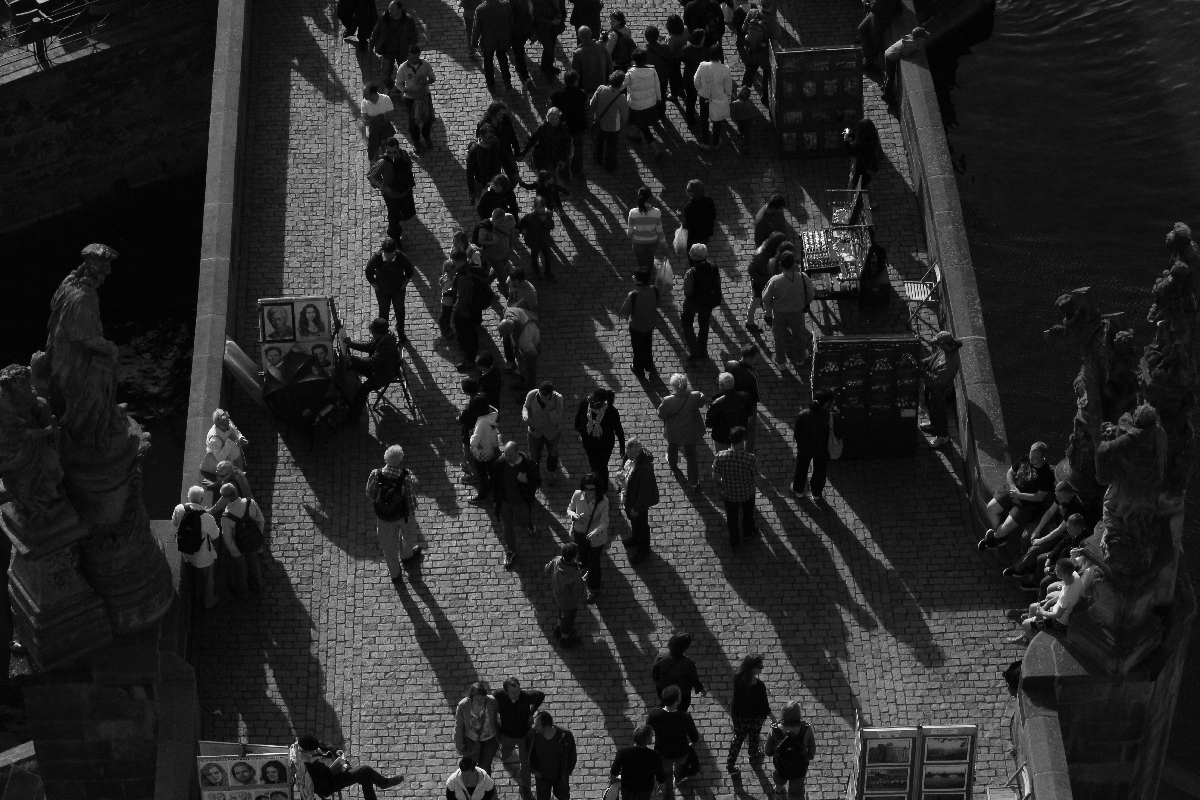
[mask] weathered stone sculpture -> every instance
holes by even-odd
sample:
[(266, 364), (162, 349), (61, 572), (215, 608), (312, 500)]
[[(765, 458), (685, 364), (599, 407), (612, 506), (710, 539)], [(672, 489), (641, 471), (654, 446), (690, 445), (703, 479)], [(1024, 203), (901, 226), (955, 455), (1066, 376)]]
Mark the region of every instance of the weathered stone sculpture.
[(0, 478), (12, 503), (16, 522), (28, 527), (43, 526), (67, 516), (72, 523), (76, 517), (66, 500), (62, 487), (63, 473), (59, 456), (59, 432), (57, 422), (46, 400), (37, 396), (30, 382), (30, 371), (27, 367), (12, 365), (0, 370)]

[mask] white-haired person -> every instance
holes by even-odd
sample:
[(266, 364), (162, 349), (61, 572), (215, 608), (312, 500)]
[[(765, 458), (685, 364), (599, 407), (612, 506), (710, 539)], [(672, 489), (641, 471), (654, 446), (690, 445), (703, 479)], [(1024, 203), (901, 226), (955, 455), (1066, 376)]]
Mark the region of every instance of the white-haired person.
[(367, 481), (366, 494), (372, 500), (377, 522), (377, 531), (392, 582), (397, 583), (403, 576), (402, 567), (414, 564), (421, 558), (422, 552), (417, 541), (419, 533), (416, 523), (417, 501), (415, 491), (416, 478), (404, 465), (405, 452), (399, 445), (391, 445), (384, 452), (384, 467), (372, 470)]
[(212, 418), (213, 424), (207, 436), (207, 450), (213, 457), (213, 464), (225, 461), (231, 461), (238, 469), (245, 470), (244, 454), (241, 449), (250, 443), (232, 422), (227, 412), (220, 408), (213, 410)]
[(202, 596), (206, 610), (214, 607), (218, 601), (215, 589), (214, 569), (217, 553), (214, 543), (220, 535), (216, 520), (203, 505), (206, 493), (201, 486), (193, 486), (189, 489), (187, 502), (177, 506), (172, 516), (172, 522), (177, 531), (177, 546), (183, 561), (196, 571), (194, 585), (197, 596)]
[(698, 491), (700, 480), (697, 455), (697, 446), (704, 438), (706, 431), (705, 421), (702, 410), (707, 401), (703, 393), (691, 390), (687, 377), (679, 372), (670, 377), (668, 385), (672, 393), (664, 399), (658, 409), (658, 414), (663, 423), (665, 437), (668, 447), (667, 458), (668, 464), (673, 471), (678, 470), (678, 449), (683, 448), (686, 465), (686, 479), (690, 491)]

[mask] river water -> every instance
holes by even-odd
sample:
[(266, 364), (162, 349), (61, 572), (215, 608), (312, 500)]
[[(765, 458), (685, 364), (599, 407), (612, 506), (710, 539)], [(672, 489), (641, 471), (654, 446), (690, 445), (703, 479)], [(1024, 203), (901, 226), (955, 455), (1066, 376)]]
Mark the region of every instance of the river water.
[[(1057, 322), (1052, 304), (1059, 294), (1086, 285), (1101, 312), (1128, 311), (1143, 345), (1151, 334), (1145, 319), (1153, 281), (1167, 265), (1163, 237), (1177, 219), (1188, 223), (1200, 237), (1200, 2), (1193, 0), (997, 0), (995, 12), (929, 53), (954, 163), (1011, 450), (1018, 453), (1039, 438), (1061, 457), (1075, 409), (1071, 381), (1080, 366), (1077, 352), (1043, 340), (1040, 332)], [(1200, 710), (1200, 630), (1194, 635), (1172, 739), (1172, 758), (1191, 769), (1200, 735), (1194, 722)], [(1200, 562), (1193, 541), (1200, 522), (1200, 471), (1192, 475), (1185, 552), (1194, 583), (1200, 581)]]

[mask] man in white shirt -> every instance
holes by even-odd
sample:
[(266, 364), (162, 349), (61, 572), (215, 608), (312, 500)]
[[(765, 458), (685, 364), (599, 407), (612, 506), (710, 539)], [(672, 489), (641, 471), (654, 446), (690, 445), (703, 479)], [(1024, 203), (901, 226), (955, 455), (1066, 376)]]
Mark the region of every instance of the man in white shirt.
[(232, 423), (227, 413), (222, 409), (218, 408), (212, 413), (213, 425), (207, 435), (207, 449), (214, 457), (216, 462), (230, 461), (239, 469), (245, 470), (242, 448), (248, 441)]
[(194, 583), (196, 597), (202, 594), (205, 608), (210, 609), (217, 604), (213, 566), (218, 555), (213, 543), (219, 535), (218, 527), (214, 518), (202, 504), (206, 492), (201, 486), (192, 486), (188, 492), (188, 502), (175, 507), (171, 520), (177, 531), (177, 546), (184, 562), (197, 571)]
[[(262, 549), (262, 535), (265, 531), (265, 521), (261, 512), (255, 501), (241, 496), (236, 485), (232, 483), (221, 485), (220, 494), (225, 505), (221, 520), (221, 535), (226, 546), (238, 567), (237, 583), (235, 591), (239, 599), (248, 599), (249, 592), (261, 593), (263, 587), (261, 574), (260, 553)], [(247, 517), (257, 525), (259, 533), (258, 542), (252, 546), (246, 546), (247, 539), (243, 537), (241, 547), (238, 543), (237, 530), (238, 519)]]

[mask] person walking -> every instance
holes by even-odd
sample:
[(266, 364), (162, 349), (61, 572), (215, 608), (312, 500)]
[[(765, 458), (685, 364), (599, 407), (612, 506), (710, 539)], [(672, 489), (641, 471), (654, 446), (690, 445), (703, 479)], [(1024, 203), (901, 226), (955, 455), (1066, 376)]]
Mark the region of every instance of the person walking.
[(580, 637), (575, 627), (575, 623), (579, 608), (585, 603), (587, 595), (583, 567), (579, 562), (579, 546), (572, 541), (560, 544), (560, 553), (544, 566), (544, 571), (550, 579), (552, 592), (559, 610), (558, 619), (553, 628), (553, 634), (557, 642), (564, 646), (571, 646), (578, 643)]
[(786, 242), (786, 235), (780, 232), (773, 232), (756, 249), (749, 264), (747, 272), (751, 283), (751, 301), (747, 309), (745, 324), (746, 330), (754, 334), (761, 334), (764, 330), (754, 322), (756, 313), (762, 307), (762, 295), (768, 282), (774, 275), (772, 261), (780, 250), (780, 246)]
[(657, 373), (653, 358), (653, 333), (659, 321), (660, 293), (658, 287), (651, 284), (651, 272), (642, 266), (634, 272), (635, 288), (627, 295), (618, 313), (629, 320), (629, 329), (632, 357), (631, 370), (640, 382), (650, 377), (657, 378)]
[(610, 173), (617, 169), (619, 134), (628, 122), (628, 103), (624, 87), (624, 73), (616, 69), (609, 77), (608, 84), (599, 87), (591, 97), (590, 107), (595, 123), (595, 148), (592, 159)]
[(491, 287), (491, 279), (482, 262), (482, 254), (478, 249), (470, 252), (467, 268), (460, 271), (455, 284), (455, 300), (452, 318), (456, 338), (464, 358), (456, 367), (459, 371), (473, 368), (478, 350), (478, 330), (483, 320), (483, 313), (490, 308), (496, 296)]
[(730, 448), (717, 453), (713, 463), (713, 473), (716, 484), (723, 498), (728, 520), (730, 550), (737, 550), (741, 542), (757, 535), (755, 508), (757, 466), (756, 457), (745, 449), (745, 428), (738, 426), (730, 431)]
[(437, 80), (431, 64), (421, 58), (422, 51), (419, 45), (413, 44), (408, 48), (407, 58), (400, 67), (397, 80), (403, 95), (408, 121), (408, 131), (415, 151), (420, 152), (423, 140), (425, 148), (432, 148), (431, 133), (434, 115), (433, 110), (432, 95), (429, 87)]
[[(479, 503), (486, 501), (495, 484), (495, 467), (500, 455), (502, 439), (497, 424), (498, 410), (489, 404), (484, 408), (476, 408), (477, 414), (474, 429), (470, 438), (470, 448), (476, 472), (479, 477), (478, 492), (470, 502)], [(486, 394), (483, 401), (486, 405)]]
[(653, 466), (653, 456), (642, 445), (638, 438), (632, 436), (626, 443), (626, 460), (617, 478), (618, 485), (622, 491), (622, 505), (630, 525), (631, 535), (627, 548), (632, 551), (629, 555), (630, 564), (634, 564), (645, 560), (651, 553), (649, 509), (658, 504), (660, 499), (657, 482)]
[(480, 49), (483, 57), (483, 69), (486, 85), (489, 92), (495, 92), (494, 60), (499, 62), (506, 88), (512, 90), (512, 80), (508, 59), (508, 55), (513, 43), (514, 18), (511, 5), (501, 0), (483, 0), (475, 10), (471, 36), (471, 47)]
[(671, 686), (677, 687), (681, 692), (678, 705), (679, 711), (687, 711), (690, 706), (693, 690), (705, 696), (708, 692), (699, 678), (696, 663), (685, 653), (694, 640), (690, 633), (680, 632), (672, 635), (668, 641), (667, 648), (668, 652), (657, 657), (652, 666), (651, 675), (658, 697), (662, 699), (666, 689)]
[(573, 8), (569, 20), (572, 27), (578, 29), (587, 26), (589, 35), (595, 38), (602, 27), (601, 18), (603, 4), (602, 0), (571, 0)]
[[(577, 45), (572, 55), (571, 68), (579, 77), (579, 86), (589, 97), (593, 96), (597, 89), (606, 84), (613, 70), (611, 57), (604, 45), (595, 39), (594, 31), (598, 29), (598, 23), (596, 27), (582, 26), (577, 29)], [(582, 0), (577, 0), (576, 8)]]
[(747, 450), (755, 453), (758, 405), (761, 401), (757, 368), (760, 351), (757, 345), (750, 344), (742, 349), (740, 359), (726, 361), (724, 370), (733, 377), (733, 387), (735, 391), (745, 392), (750, 404), (746, 426), (747, 430)]
[(769, 108), (769, 96), (771, 77), (770, 55), (774, 29), (778, 28), (778, 21), (771, 19), (763, 9), (751, 7), (741, 27), (742, 40), (744, 44), (741, 53), (745, 67), (742, 83), (742, 87), (752, 87), (760, 68), (763, 73), (762, 84), (759, 96), (764, 106)]
[(532, 518), (537, 489), (542, 483), (537, 464), (519, 450), (518, 444), (513, 440), (504, 444), (501, 457), (496, 462), (494, 478), (495, 489), (494, 494), (496, 515), (501, 522), (505, 546), (504, 569), (512, 570), (518, 551), (515, 529), (519, 526), (524, 531), (528, 531), (531, 541), (535, 530)]
[(378, 14), (374, 0), (338, 0), (335, 13), (343, 27), (343, 42), (355, 42), (359, 50), (365, 50), (369, 39), (378, 20)]
[(226, 483), (221, 486), (220, 493), (224, 506), (220, 523), (223, 541), (237, 568), (235, 595), (240, 599), (248, 599), (249, 593), (260, 594), (264, 590), (260, 554), (264, 544), (265, 520), (256, 502), (252, 499), (242, 496), (234, 483)]
[(460, 483), (464, 485), (474, 485), (479, 483), (480, 479), (475, 470), (474, 460), (470, 445), (470, 439), (473, 434), (476, 421), (481, 413), (486, 413), (490, 406), (487, 396), (481, 390), (477, 379), (470, 377), (462, 378), (460, 386), (463, 393), (467, 398), (467, 402), (460, 411), (456, 421), (460, 427), (460, 435), (463, 458), (461, 465), (463, 473)]
[(538, 690), (527, 690), (522, 688), (519, 680), (515, 677), (509, 677), (504, 681), (502, 689), (492, 692), (497, 702), (500, 721), (500, 753), (503, 764), (514, 764), (511, 757), (515, 749), (518, 755), (518, 784), (522, 797), (528, 800), (531, 796), (531, 775), (530, 760), (534, 715), (545, 700), (545, 694)]
[[(529, 253), (531, 266), (535, 275), (544, 277), (551, 282), (556, 282), (553, 272), (553, 237), (552, 232), (555, 226), (554, 217), (542, 197), (535, 197), (532, 211), (523, 216), (518, 225)], [(539, 259), (544, 268), (539, 266)]]
[(418, 44), (418, 32), (416, 22), (406, 11), (401, 0), (391, 0), (386, 13), (378, 19), (370, 36), (370, 46), (375, 55), (380, 58), (387, 92), (390, 93), (395, 85), (395, 75), (396, 65), (409, 57), (411, 47)]
[(687, 200), (682, 211), (683, 225), (687, 232), (686, 243), (689, 250), (695, 244), (707, 244), (714, 234), (717, 217), (715, 203), (706, 193), (706, 187), (700, 180), (692, 179), (686, 185)]
[(664, 767), (662, 758), (651, 746), (654, 742), (654, 729), (648, 724), (642, 724), (635, 729), (633, 735), (633, 745), (618, 750), (610, 769), (610, 782), (621, 781), (620, 794), (621, 800), (651, 800), (657, 789), (667, 781), (667, 773)]
[(477, 681), (469, 686), (468, 695), (457, 703), (455, 718), (454, 743), (460, 756), (473, 758), (477, 766), (490, 776), (494, 758), (500, 747), (499, 733), (500, 727), (499, 706), (486, 681)]
[(658, 75), (654, 68), (649, 65), (649, 57), (647, 51), (639, 48), (632, 52), (632, 63), (625, 75), (623, 86), (627, 93), (629, 105), (629, 122), (641, 132), (649, 147), (651, 157), (658, 161), (665, 153), (662, 144), (655, 139), (651, 126), (659, 124), (662, 95)]
[(923, 394), (928, 416), (928, 423), (922, 429), (934, 435), (927, 443), (934, 448), (942, 447), (950, 441), (948, 423), (956, 377), (961, 368), (961, 359), (958, 351), (962, 346), (962, 342), (958, 340), (948, 331), (939, 331), (934, 340), (933, 353), (921, 361), (921, 371), (924, 379)]
[(527, 427), (529, 456), (535, 467), (540, 467), (542, 449), (546, 449), (547, 484), (553, 485), (557, 482), (558, 459), (558, 448), (561, 435), (564, 410), (565, 405), (563, 396), (555, 390), (552, 382), (544, 381), (537, 389), (529, 391), (522, 407), (522, 417)]
[(528, 63), (525, 45), (534, 37), (535, 31), (531, 0), (508, 1), (512, 11), (513, 22), (512, 37), (512, 60), (523, 87), (532, 90), (533, 83), (528, 70)]
[(402, 360), (397, 339), (389, 330), (387, 319), (376, 317), (369, 325), (370, 341), (345, 340), (349, 350), (367, 353), (367, 358), (350, 355), (350, 368), (364, 378), (352, 398), (344, 425), (351, 426), (357, 423), (367, 403), (370, 391), (385, 387), (398, 377)]
[(632, 64), (632, 56), (636, 48), (632, 33), (627, 26), (624, 12), (618, 10), (613, 12), (609, 16), (609, 30), (603, 34), (602, 40), (612, 60), (613, 69), (627, 72)]
[(687, 762), (694, 758), (693, 744), (699, 740), (699, 732), (690, 713), (679, 709), (682, 692), (678, 686), (670, 685), (661, 692), (663, 707), (649, 711), (647, 723), (655, 732), (655, 749), (662, 759), (666, 778), (663, 784), (663, 800), (673, 800), (676, 786), (689, 778), (693, 773), (686, 770)]
[(866, 189), (879, 168), (879, 159), (881, 152), (880, 138), (875, 125), (869, 118), (862, 118), (857, 124), (854, 130), (847, 128), (843, 131), (842, 138), (845, 149), (854, 159), (848, 188), (853, 189), (857, 188)]
[(689, 125), (695, 122), (698, 94), (695, 78), (696, 72), (708, 56), (709, 48), (704, 45), (704, 32), (699, 30), (689, 32), (687, 43), (681, 48), (680, 53), (681, 66), (684, 72), (685, 120)]
[[(794, 436), (797, 448), (796, 463), (791, 492), (801, 499), (821, 502), (826, 480), (829, 457), (829, 439), (836, 412), (833, 393), (827, 389), (819, 389), (814, 392), (809, 406), (799, 412), (794, 427)], [(812, 466), (811, 481), (808, 475), (810, 462)]]
[(745, 656), (735, 672), (733, 698), (730, 710), (734, 735), (729, 747), (725, 771), (731, 774), (740, 773), (737, 763), (743, 742), (747, 742), (750, 765), (760, 764), (763, 758), (761, 746), (761, 730), (768, 717), (773, 723), (777, 721), (769, 702), (767, 688), (760, 678), (765, 664), (763, 656), (756, 653)]
[(678, 471), (678, 452), (682, 447), (686, 463), (686, 477), (688, 489), (693, 492), (700, 492), (697, 446), (704, 436), (706, 429), (704, 417), (700, 411), (707, 401), (701, 392), (691, 390), (687, 377), (679, 372), (670, 377), (668, 385), (672, 393), (662, 401), (658, 409), (658, 415), (664, 426), (664, 436), (668, 445), (668, 464), (673, 471)]
[(381, 193), (387, 212), (387, 235), (402, 247), (403, 232), (402, 223), (413, 218), (416, 214), (413, 192), (415, 185), (411, 158), (401, 147), (398, 139), (394, 135), (385, 141), (385, 153), (372, 167), (368, 174), (368, 182)]
[(414, 275), (414, 267), (411, 261), (399, 250), (395, 241), (389, 237), (384, 239), (378, 252), (368, 261), (365, 271), (366, 280), (374, 291), (379, 307), (378, 317), (387, 323), (390, 309), (395, 309), (397, 338), (402, 344), (408, 341), (405, 331), (405, 296), (407, 287)]
[(580, 400), (573, 426), (580, 436), (582, 445), (587, 455), (591, 471), (607, 479), (609, 472), (608, 467), (615, 443), (620, 443), (619, 454), (623, 454), (625, 449), (625, 436), (619, 412), (614, 406), (615, 395), (611, 390), (596, 388), (589, 397)]
[(476, 760), (470, 756), (465, 756), (460, 759), (458, 769), (448, 777), (446, 784), (446, 800), (496, 800), (495, 783), (491, 776), (476, 764)]
[(770, 278), (764, 290), (762, 304), (765, 316), (771, 318), (776, 362), (782, 369), (786, 367), (790, 357), (791, 367), (799, 374), (803, 374), (803, 369), (809, 358), (811, 338), (805, 324), (805, 315), (816, 294), (816, 290), (808, 276), (797, 267), (795, 253), (785, 251), (775, 259), (782, 272)]
[[(685, 79), (683, 71), (683, 49), (688, 43), (688, 35), (681, 16), (677, 14), (670, 14), (666, 20), (667, 37), (665, 43), (668, 54), (668, 79), (670, 99), (680, 106), (687, 97), (687, 87), (690, 83), (690, 77)], [(694, 117), (694, 99), (692, 109)]]
[(187, 501), (175, 507), (172, 516), (172, 523), (176, 530), (176, 542), (182, 561), (194, 570), (196, 575), (192, 582), (196, 598), (203, 601), (205, 609), (212, 609), (218, 602), (215, 586), (214, 565), (218, 557), (214, 542), (221, 536), (216, 520), (204, 505), (205, 491), (201, 486), (191, 486), (188, 491)]
[(584, 177), (584, 163), (585, 135), (588, 129), (588, 119), (590, 94), (580, 87), (580, 74), (571, 68), (563, 77), (564, 84), (563, 88), (551, 94), (549, 100), (552, 106), (559, 109), (562, 114), (563, 122), (571, 136), (572, 141), (571, 154), (569, 165), (570, 177), (576, 179)]
[(707, 360), (707, 344), (713, 310), (723, 303), (720, 270), (708, 260), (708, 247), (698, 242), (689, 247), (689, 268), (684, 277), (683, 288), (684, 301), (680, 317), (685, 341), (689, 349), (688, 362)]
[(503, 173), (512, 181), (516, 180), (518, 169), (511, 149), (501, 145), (499, 136), (495, 128), (491, 124), (480, 125), (477, 141), (469, 147), (466, 160), (466, 171), (469, 201), (474, 207), (480, 194), (487, 189), (497, 175)]
[(394, 105), (390, 96), (385, 93), (380, 93), (378, 85), (372, 81), (364, 85), (361, 99), (359, 103), (360, 117), (359, 127), (366, 137), (367, 142), (368, 162), (371, 166), (379, 159), (386, 140), (395, 135), (395, 127), (393, 123)]
[(649, 187), (643, 186), (638, 189), (636, 205), (628, 211), (627, 228), (632, 244), (635, 261), (638, 267), (653, 273), (655, 269), (655, 257), (661, 247), (665, 245), (666, 239), (662, 223), (662, 214), (660, 209), (652, 205), (653, 193)]
[(371, 471), (366, 486), (366, 494), (371, 499), (377, 520), (377, 533), (389, 571), (390, 580), (395, 584), (404, 577), (401, 567), (414, 565), (422, 556), (421, 546), (417, 542), (419, 534), (416, 523), (417, 501), (415, 491), (416, 478), (404, 465), (405, 452), (399, 445), (391, 445), (384, 452), (385, 466)]
[(705, 149), (714, 149), (721, 147), (723, 126), (730, 118), (730, 110), (733, 94), (733, 81), (730, 69), (724, 62), (723, 50), (719, 44), (714, 44), (709, 50), (708, 59), (700, 64), (694, 75), (694, 81), (700, 102), (700, 116), (702, 135), (701, 147)]
[(747, 428), (753, 405), (747, 392), (736, 390), (734, 375), (723, 371), (718, 377), (719, 391), (710, 406), (706, 415), (705, 424), (711, 431), (714, 452), (730, 449), (732, 429), (736, 427)]
[(658, 120), (665, 123), (666, 102), (671, 90), (670, 82), (672, 69), (673, 55), (671, 50), (667, 43), (661, 40), (661, 34), (658, 26), (650, 25), (644, 29), (644, 48), (647, 54), (647, 63), (655, 72), (659, 82), (660, 99), (658, 109)]
[(609, 515), (608, 482), (606, 475), (590, 473), (581, 480), (579, 489), (574, 493), (567, 510), (567, 516), (571, 520), (572, 538), (577, 547), (584, 574), (587, 591), (585, 602), (591, 605), (597, 601), (601, 588), (601, 557), (608, 540)]
[(532, 11), (535, 37), (537, 41), (542, 47), (542, 56), (539, 68), (542, 73), (551, 79), (562, 71), (555, 64), (555, 54), (558, 36), (565, 31), (566, 13), (564, 0), (532, 0)]
[(476, 205), (477, 214), (481, 220), (490, 220), (494, 211), (498, 209), (505, 212), (513, 218), (513, 228), (520, 217), (520, 211), (512, 181), (504, 174), (497, 174), (491, 180), (486, 189), (481, 195)]
[(207, 452), (212, 455), (214, 465), (223, 461), (229, 461), (239, 469), (245, 470), (245, 463), (243, 448), (249, 444), (248, 440), (232, 422), (227, 412), (220, 408), (216, 408), (212, 414), (213, 424), (206, 437), (206, 444)]
[(577, 764), (577, 750), (574, 735), (564, 728), (554, 724), (552, 715), (544, 710), (536, 713), (530, 751), (530, 768), (536, 780), (536, 800), (550, 800), (551, 795), (558, 800), (570, 800), (569, 780)]
[(761, 246), (772, 234), (777, 232), (783, 234), (785, 239), (794, 234), (786, 216), (787, 200), (783, 194), (773, 194), (755, 215), (754, 233), (755, 247)]
[(552, 107), (547, 111), (545, 121), (537, 127), (518, 156), (523, 159), (528, 151), (533, 150), (533, 165), (536, 170), (548, 172), (557, 183), (567, 170), (571, 154), (572, 137), (562, 118), (562, 112), (556, 107)]
[(815, 738), (811, 727), (803, 718), (800, 701), (794, 701), (783, 708), (779, 722), (771, 727), (766, 741), (765, 756), (772, 758), (774, 768), (772, 779), (775, 789), (777, 800), (785, 800), (793, 794), (803, 799), (805, 795), (805, 781), (808, 767), (815, 755)]
[[(480, 248), (492, 276), (496, 278), (502, 295), (507, 293), (507, 282), (517, 225), (517, 216), (499, 207), (491, 209), (488, 217), (483, 218), (475, 227), (472, 241)], [(498, 175), (493, 181), (493, 187), (497, 190), (488, 192), (481, 201), (481, 209), (488, 197), (497, 197), (507, 193), (507, 179), (502, 175)]]

